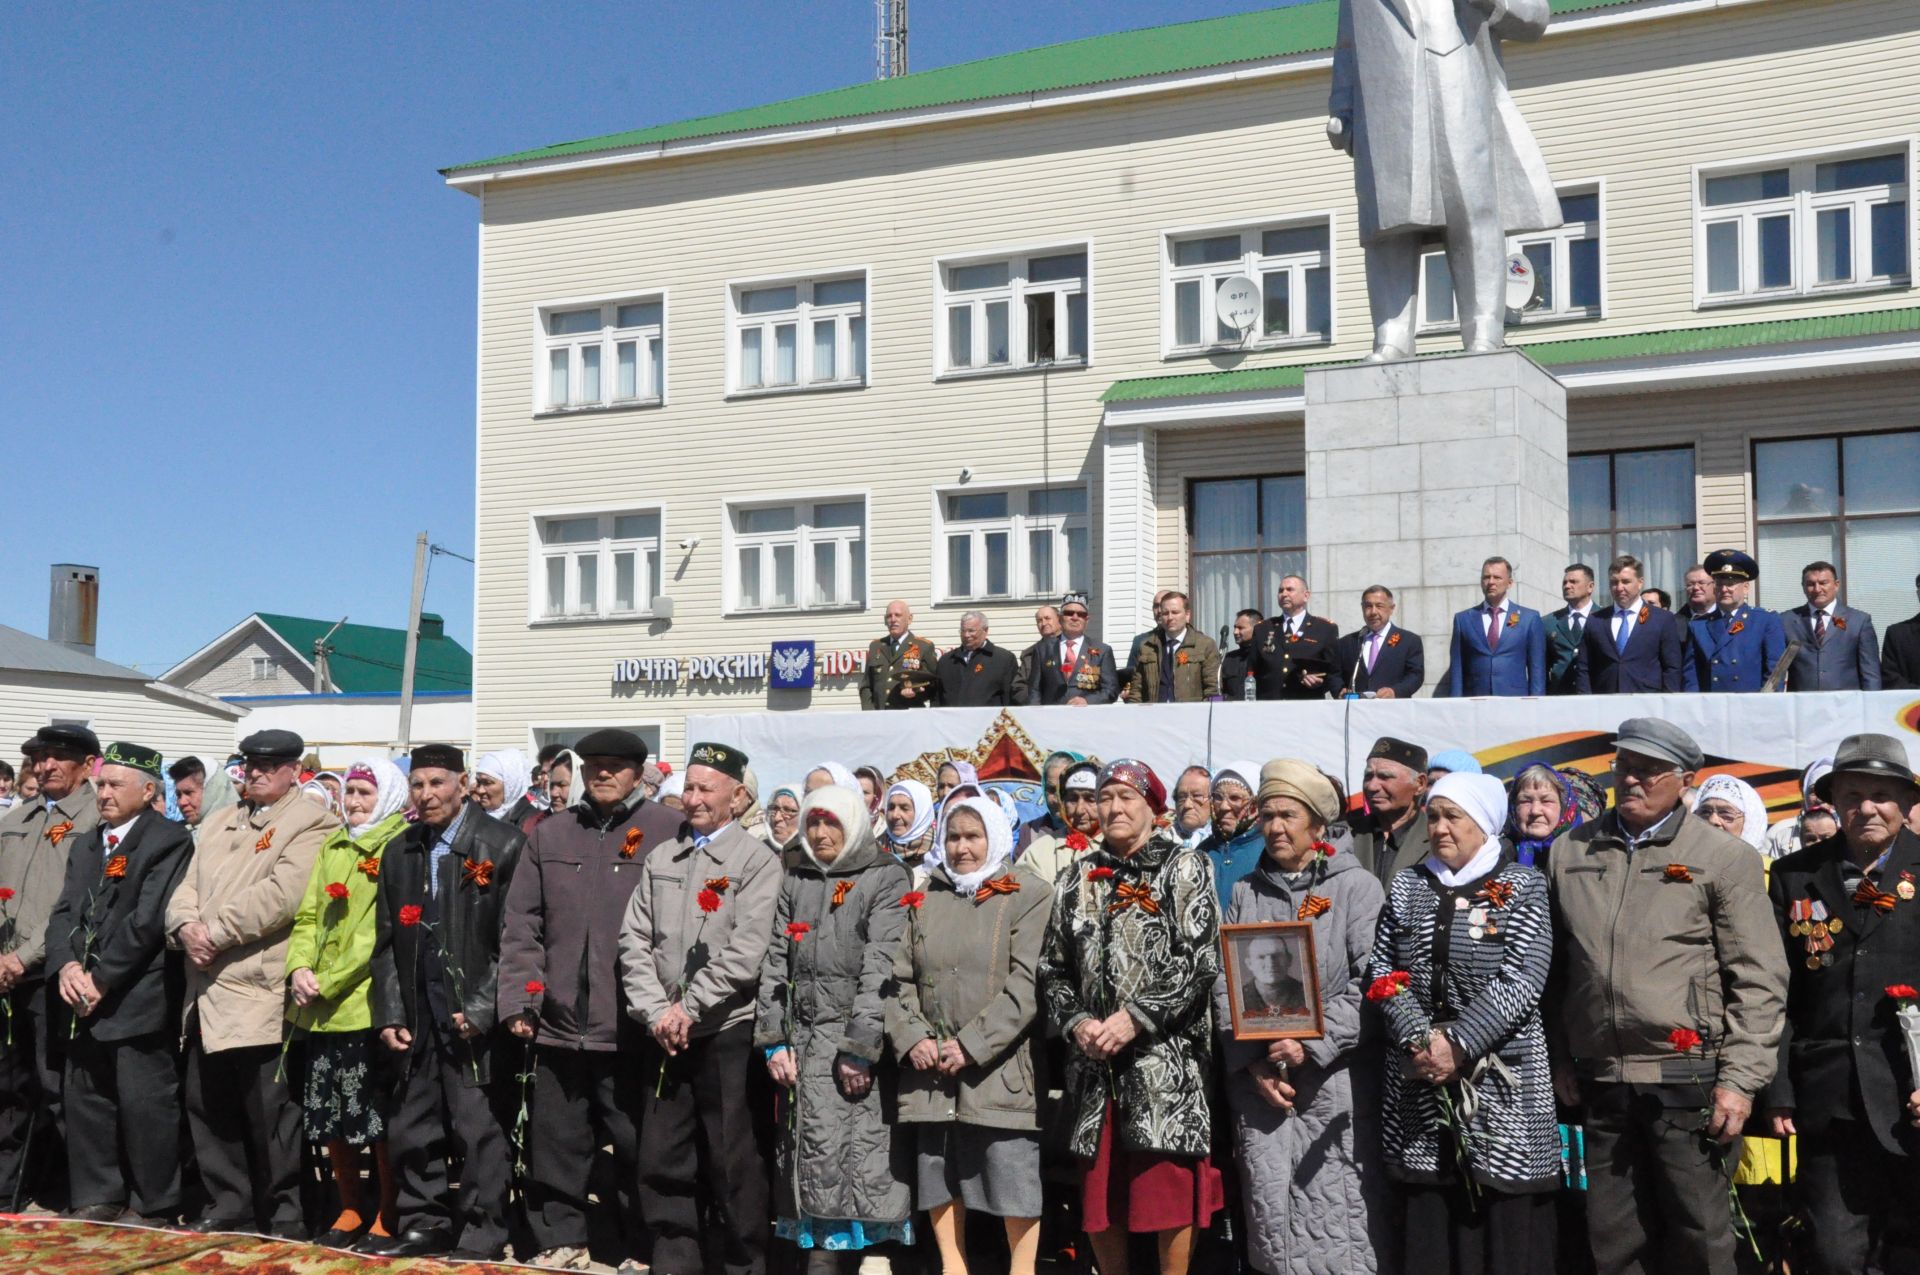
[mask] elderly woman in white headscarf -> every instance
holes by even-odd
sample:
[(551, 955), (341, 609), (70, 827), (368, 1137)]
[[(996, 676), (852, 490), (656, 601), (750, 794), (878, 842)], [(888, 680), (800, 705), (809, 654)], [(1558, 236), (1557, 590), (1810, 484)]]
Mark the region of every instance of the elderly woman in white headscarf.
[(527, 796), (532, 777), (532, 763), (520, 749), (507, 749), (483, 754), (474, 764), (473, 792), (476, 802), (492, 817), (521, 827), (536, 808)]
[[(1403, 1197), (1401, 1251), (1423, 1255), (1420, 1270), (1465, 1275), (1555, 1268), (1555, 1202), (1561, 1179), (1555, 1103), (1540, 1004), (1551, 964), (1553, 942), (1546, 877), (1521, 863), (1499, 836), (1509, 813), (1505, 786), (1493, 776), (1454, 771), (1439, 779), (1427, 804), (1430, 854), (1394, 875), (1380, 920), (1369, 971), (1368, 1000), (1385, 1018), (1391, 1058), (1384, 1077), (1384, 1160)], [(1448, 1127), (1448, 1107), (1464, 1122), (1464, 1137)]]
[(904, 898), (911, 888), (911, 875), (875, 840), (860, 791), (831, 783), (807, 795), (801, 813), (804, 859), (784, 877), (756, 1012), (755, 1042), (766, 1050), (767, 1071), (793, 1104), (783, 1127), (776, 1172), (777, 1234), (806, 1251), (808, 1272), (852, 1272), (864, 1250), (911, 1243), (911, 1202), (904, 1144), (898, 1141), (875, 1074), (884, 1061), (886, 1000), (892, 995), (895, 952), (908, 918)]
[(829, 785), (838, 786), (861, 798), (862, 806), (866, 805), (865, 793), (858, 780), (850, 769), (838, 762), (828, 761), (819, 764), (806, 774), (803, 787), (804, 794), (809, 795), (816, 790)]
[(1765, 803), (1751, 785), (1730, 775), (1716, 774), (1703, 781), (1697, 789), (1692, 806), (1693, 812), (1717, 828), (1741, 839), (1758, 851), (1762, 848), (1767, 836), (1768, 818)]
[(945, 1271), (965, 1271), (966, 1212), (979, 1210), (1005, 1219), (1012, 1275), (1033, 1275), (1042, 1202), (1034, 1050), (1038, 1024), (1037, 971), (1053, 899), (1049, 884), (1029, 869), (1011, 864), (1014, 829), (997, 801), (971, 796), (946, 805), (941, 863), (930, 871), (922, 894), (906, 896), (912, 915), (892, 962), (899, 995), (888, 1005), (887, 1032), (901, 1066), (898, 1119), (914, 1127), (917, 1152), (916, 1207), (929, 1213)]
[[(370, 960), (376, 940), (375, 904), (383, 850), (406, 829), (407, 779), (392, 762), (376, 756), (354, 762), (345, 773), (343, 799), (345, 823), (331, 832), (320, 849), (293, 924), (285, 966), (294, 1004), (286, 1014), (295, 1031), (309, 1036), (302, 1102), (306, 1139), (327, 1148), (341, 1209), (320, 1243), (338, 1248), (367, 1234), (386, 1235), (393, 1231), (396, 1185), (383, 1141), (390, 1107), (382, 1072), (375, 1067), (374, 1028), (370, 1003)], [(380, 1199), (366, 1200), (361, 1177), (361, 1147), (374, 1148)]]
[(907, 779), (896, 782), (886, 789), (881, 807), (885, 828), (881, 838), (883, 847), (911, 867), (916, 866), (932, 847), (936, 808), (930, 789), (919, 780)]

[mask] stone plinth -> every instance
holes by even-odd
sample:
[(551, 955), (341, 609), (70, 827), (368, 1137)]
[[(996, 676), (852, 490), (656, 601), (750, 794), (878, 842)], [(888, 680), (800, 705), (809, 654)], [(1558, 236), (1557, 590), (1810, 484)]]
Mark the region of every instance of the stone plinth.
[(1424, 638), (1429, 685), (1445, 675), (1452, 614), (1481, 602), (1478, 581), (1483, 559), (1500, 555), (1515, 565), (1514, 600), (1547, 613), (1560, 606), (1559, 585), (1569, 549), (1566, 399), (1564, 386), (1522, 353), (1510, 350), (1309, 371), (1305, 380), (1306, 521), (1314, 612), (1334, 618), (1344, 633), (1359, 627), (1361, 593), (1376, 582), (1395, 591), (1396, 623)]

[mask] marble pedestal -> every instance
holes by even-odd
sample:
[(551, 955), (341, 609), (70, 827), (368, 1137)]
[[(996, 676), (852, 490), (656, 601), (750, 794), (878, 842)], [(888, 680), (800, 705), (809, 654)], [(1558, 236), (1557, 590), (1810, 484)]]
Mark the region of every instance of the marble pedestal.
[(1445, 676), (1452, 614), (1481, 602), (1478, 580), (1483, 560), (1503, 556), (1515, 566), (1514, 601), (1546, 613), (1562, 605), (1558, 589), (1569, 551), (1566, 397), (1564, 386), (1517, 349), (1499, 351), (1308, 371), (1305, 381), (1306, 521), (1312, 612), (1333, 618), (1344, 633), (1359, 628), (1361, 593), (1376, 582), (1394, 590), (1397, 606), (1394, 622), (1424, 638), (1428, 685)]

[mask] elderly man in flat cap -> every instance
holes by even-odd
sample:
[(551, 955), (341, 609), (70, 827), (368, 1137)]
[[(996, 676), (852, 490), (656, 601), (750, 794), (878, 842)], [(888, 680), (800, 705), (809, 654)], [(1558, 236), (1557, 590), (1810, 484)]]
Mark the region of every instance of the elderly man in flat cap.
[(1429, 756), (1425, 748), (1391, 737), (1380, 737), (1369, 751), (1361, 784), (1367, 811), (1351, 821), (1355, 857), (1387, 887), (1400, 869), (1421, 862), (1429, 851), (1425, 802)]
[(101, 749), (93, 731), (77, 725), (48, 725), (21, 748), (40, 788), (36, 797), (19, 801), (0, 818), (0, 887), (14, 891), (12, 898), (0, 906), (0, 995), (5, 995), (13, 1044), (0, 1047), (0, 1192), (57, 1197), (57, 1152), (39, 1161), (50, 1170), (28, 1179), (28, 1134), (39, 1108), (39, 1126), (53, 1133), (50, 1143), (59, 1142), (62, 1043), (51, 1029), (51, 1006), (44, 981), (47, 919), (60, 894), (70, 851), (98, 825), (96, 791), (89, 777)]
[(75, 1021), (66, 1049), (63, 1103), (69, 1136), (69, 1178), (73, 1215), (86, 1220), (172, 1223), (180, 1208), (180, 1096), (177, 1046), (166, 990), (166, 907), (188, 865), (194, 844), (188, 831), (153, 808), (164, 789), (161, 753), (136, 744), (119, 742), (107, 746), (97, 780), (100, 825), (72, 846), (62, 891), (47, 924), (47, 965), (57, 980), (56, 991)]
[(1683, 686), (1689, 692), (1703, 691), (1741, 693), (1761, 691), (1787, 646), (1781, 621), (1775, 613), (1746, 605), (1748, 591), (1759, 570), (1755, 559), (1743, 551), (1728, 549), (1709, 554), (1704, 565), (1714, 584), (1716, 607), (1704, 616), (1690, 620), (1683, 657)]
[(216, 812), (202, 822), (194, 854), (166, 910), (166, 933), (187, 956), (186, 1105), (193, 1147), (208, 1198), (205, 1213), (191, 1228), (203, 1232), (248, 1230), (294, 1239), (307, 1238), (299, 1197), (300, 1110), (290, 1091), (282, 1058), (287, 991), (284, 962), (295, 915), (323, 841), (340, 820), (324, 806), (302, 798), (297, 777), (305, 743), (291, 731), (265, 729), (242, 740), (244, 787), (239, 804)]
[(1747, 844), (1688, 812), (1680, 798), (1705, 760), (1690, 735), (1662, 719), (1638, 718), (1620, 724), (1613, 767), (1615, 808), (1562, 834), (1547, 859), (1556, 933), (1555, 985), (1545, 999), (1561, 1099), (1586, 1108), (1589, 1226), (1598, 1275), (1655, 1272), (1733, 1275), (1736, 1263), (1727, 1187), (1752, 1105), (1774, 1077), (1788, 975), (1758, 856)]
[(596, 1147), (612, 1145), (618, 1174), (619, 1220), (626, 1260), (637, 1265), (644, 1242), (634, 1194), (638, 1180), (636, 1124), (644, 1094), (639, 1065), (644, 1030), (627, 1015), (614, 971), (622, 921), (649, 854), (680, 836), (681, 816), (643, 795), (642, 774), (648, 763), (648, 746), (629, 730), (592, 731), (576, 743), (586, 792), (583, 801), (542, 821), (533, 829), (508, 895), (501, 944), (498, 1009), (511, 1035), (534, 1046), (535, 1078), (526, 1187), (528, 1218), (538, 1250), (533, 1265), (564, 1269), (587, 1258), (589, 1171)]
[(1920, 1195), (1920, 1111), (1913, 1098), (1920, 1081), (1912, 1072), (1897, 1013), (1920, 977), (1920, 839), (1905, 824), (1920, 793), (1903, 743), (1887, 735), (1861, 734), (1842, 741), (1831, 770), (1816, 782), (1815, 794), (1838, 812), (1840, 832), (1775, 862), (1769, 890), (1790, 973), (1782, 1066), (1766, 1098), (1772, 1131), (1779, 1136), (1799, 1134), (1798, 1191), (1812, 1228), (1812, 1266), (1821, 1275), (1867, 1271), (1877, 1250), (1881, 1271), (1920, 1271), (1920, 1230), (1912, 1216)]
[[(398, 1177), (397, 1234), (362, 1238), (357, 1251), (389, 1258), (451, 1254), (461, 1260), (496, 1261), (505, 1251), (510, 1161), (499, 1082), (506, 1064), (495, 1056), (499, 946), (505, 906), (526, 836), (510, 823), (494, 819), (470, 796), (461, 749), (437, 742), (412, 749), (408, 790), (419, 819), (383, 852), (370, 992), (373, 1023), (402, 1075), (388, 1138)], [(456, 1152), (464, 1162), (457, 1201), (449, 1185), (448, 1159)]]
[(683, 835), (648, 856), (620, 933), (620, 969), (630, 1014), (651, 1033), (642, 1051), (646, 1104), (641, 1129), (641, 1209), (655, 1240), (651, 1267), (662, 1275), (703, 1272), (704, 1217), (721, 1218), (723, 1233), (710, 1241), (729, 1275), (756, 1275), (765, 1270), (769, 1199), (765, 1129), (756, 1128), (751, 1086), (765, 1074), (751, 1046), (756, 997), (781, 882), (780, 860), (768, 846), (731, 818), (732, 801), (749, 759), (740, 750), (713, 742), (694, 745), (685, 774)]

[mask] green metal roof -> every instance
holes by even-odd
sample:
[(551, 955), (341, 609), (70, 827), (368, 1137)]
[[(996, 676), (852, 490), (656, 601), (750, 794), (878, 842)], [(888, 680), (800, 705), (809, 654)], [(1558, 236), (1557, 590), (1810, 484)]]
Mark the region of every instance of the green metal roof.
[[(1259, 11), (1087, 38), (845, 87), (761, 106), (512, 153), (441, 169), (444, 175), (494, 166), (543, 161), (709, 136), (755, 131), (1031, 94), (1332, 49), (1337, 34), (1337, 0), (1316, 0)], [(1550, 0), (1556, 14), (1632, 4), (1640, 0)]]
[[(1920, 331), (1920, 306), (1767, 321), (1544, 341), (1514, 340), (1515, 345), (1544, 367), (1690, 355), (1787, 344), (1849, 339)], [(1115, 403), (1302, 388), (1306, 371), (1350, 364), (1352, 359), (1125, 379), (1113, 383), (1102, 396), (1102, 402)], [(1438, 357), (1452, 351), (1437, 351), (1420, 357)]]
[[(406, 630), (348, 623), (341, 625), (328, 641), (334, 649), (328, 657), (330, 676), (337, 691), (345, 693), (396, 693), (401, 690)], [(445, 636), (438, 615), (422, 614), (422, 636), (417, 648), (415, 686), (418, 691), (470, 691), (472, 686), (472, 657), (459, 643)], [(256, 612), (256, 617), (311, 663), (315, 643), (334, 626), (330, 621)]]

